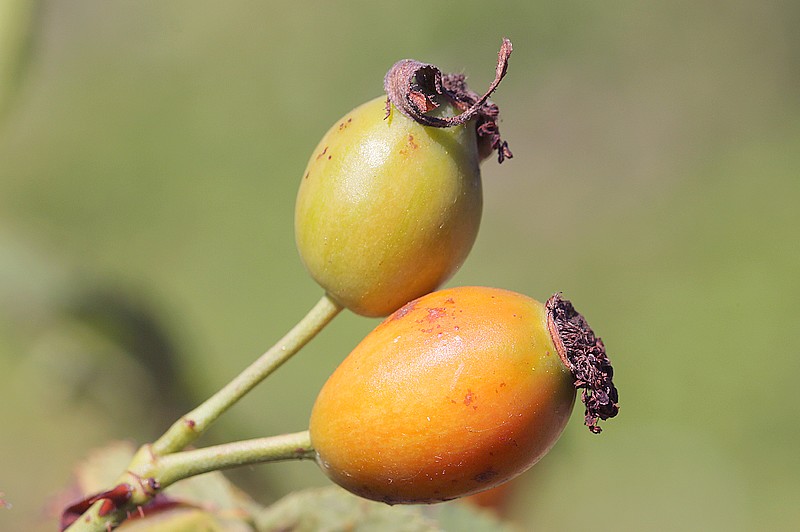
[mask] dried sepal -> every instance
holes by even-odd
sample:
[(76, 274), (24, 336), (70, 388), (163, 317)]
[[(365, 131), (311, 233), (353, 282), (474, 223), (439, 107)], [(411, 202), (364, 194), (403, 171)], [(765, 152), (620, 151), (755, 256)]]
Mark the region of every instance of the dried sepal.
[[(512, 45), (510, 40), (504, 38), (498, 56), (495, 78), (485, 93), (481, 96), (468, 88), (464, 74), (442, 74), (441, 70), (434, 65), (408, 59), (400, 60), (392, 66), (384, 78), (384, 88), (387, 94), (387, 118), (392, 105), (405, 115), (426, 126), (443, 128), (461, 125), (476, 117), (476, 128), (479, 138), (487, 140), (493, 151), (498, 151), (498, 163), (513, 156), (507, 143), (500, 138), (498, 123), (499, 107), (488, 99), (497, 87), (507, 72), (509, 58), (512, 52)], [(439, 106), (437, 100), (440, 96), (447, 99), (462, 112), (452, 117), (437, 117), (426, 114)]]
[(562, 298), (559, 292), (550, 298), (546, 304), (548, 328), (560, 357), (569, 370), (573, 373), (575, 389), (582, 389), (581, 398), (585, 406), (585, 423), (591, 432), (598, 433), (602, 431), (597, 422), (616, 416), (618, 412), (618, 392), (613, 382), (613, 368), (606, 354), (605, 347), (601, 339), (596, 336), (583, 316), (577, 312), (571, 302)]

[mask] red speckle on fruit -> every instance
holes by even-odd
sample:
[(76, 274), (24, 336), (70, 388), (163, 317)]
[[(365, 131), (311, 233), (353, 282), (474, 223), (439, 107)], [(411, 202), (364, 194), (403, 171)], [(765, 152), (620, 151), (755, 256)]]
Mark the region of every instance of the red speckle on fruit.
[(328, 148), (328, 146), (325, 146), (325, 147), (321, 153), (317, 156), (317, 159), (319, 159), (324, 156), (327, 152)]
[[(473, 390), (468, 390), (467, 393), (464, 398), (464, 405), (469, 406), (476, 399), (475, 394), (471, 391)], [(473, 407), (476, 408), (478, 407)]]
[(443, 308), (427, 308), (427, 315), (420, 320), (417, 320), (418, 323), (422, 323), (424, 321), (431, 323), (439, 319), (447, 316), (447, 311)]

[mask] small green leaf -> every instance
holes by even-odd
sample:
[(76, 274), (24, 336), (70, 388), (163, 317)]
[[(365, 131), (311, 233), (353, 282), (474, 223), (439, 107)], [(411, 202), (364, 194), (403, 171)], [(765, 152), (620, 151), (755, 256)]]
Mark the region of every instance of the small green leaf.
[(256, 529), (261, 532), (275, 532), (289, 530), (293, 532), (369, 532), (379, 530), (383, 532), (512, 532), (514, 527), (500, 521), (490, 513), (461, 502), (453, 502), (435, 505), (391, 506), (358, 497), (336, 486), (325, 487), (291, 493), (256, 516)]
[(252, 532), (253, 528), (243, 522), (230, 519), (221, 519), (209, 512), (201, 509), (180, 507), (150, 515), (143, 519), (133, 519), (125, 522), (118, 530), (122, 532)]
[(431, 520), (425, 517), (418, 507), (408, 506), (390, 506), (360, 498), (332, 485), (331, 487), (305, 490), (290, 494), (263, 511), (256, 518), (256, 529), (263, 532), (276, 532), (282, 530), (290, 530), (294, 532), (334, 532), (338, 531), (365, 532), (379, 530), (383, 532), (436, 532), (440, 530)]

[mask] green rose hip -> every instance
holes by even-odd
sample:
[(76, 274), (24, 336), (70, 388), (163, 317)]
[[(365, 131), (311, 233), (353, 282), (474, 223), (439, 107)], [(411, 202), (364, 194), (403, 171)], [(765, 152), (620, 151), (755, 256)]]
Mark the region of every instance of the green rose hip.
[(396, 111), (385, 120), (385, 98), (378, 98), (355, 109), (331, 128), (314, 151), (299, 189), (296, 206), (296, 240), (304, 263), (315, 280), (338, 302), (359, 314), (370, 316), (387, 315), (412, 299), (435, 289), (455, 272), (467, 256), (477, 236), (482, 210), (481, 180), (475, 129), (470, 124), (444, 129), (426, 127)]
[(468, 90), (461, 75), (442, 76), (436, 67), (408, 60), (398, 62), (387, 75), (385, 85), (391, 103), (379, 97), (356, 108), (334, 124), (313, 151), (300, 184), (295, 211), (295, 237), (302, 261), (314, 279), (340, 304), (363, 316), (386, 316), (409, 301), (436, 289), (454, 274), (468, 255), (479, 231), (482, 207), (482, 191), (479, 165), (482, 159), (497, 149), (500, 161), (512, 155), (496, 130), (497, 107), (486, 100), (504, 75), (511, 43), (505, 40), (498, 64), (498, 76), (483, 98)]

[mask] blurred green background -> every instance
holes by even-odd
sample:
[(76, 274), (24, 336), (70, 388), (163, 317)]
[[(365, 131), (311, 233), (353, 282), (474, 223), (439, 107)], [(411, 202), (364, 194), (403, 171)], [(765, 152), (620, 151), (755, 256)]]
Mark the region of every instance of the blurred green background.
[[(510, 515), (527, 530), (565, 530), (790, 530), (800, 525), (800, 455), (796, 382), (800, 369), (797, 335), (800, 312), (800, 3), (793, 1), (622, 1), (406, 2), (161, 2), (47, 1), (26, 12), (25, 2), (6, 0), (0, 14), (0, 490), (0, 530), (53, 530), (52, 512), (77, 460), (112, 439), (154, 440), (181, 411), (207, 397), (286, 331), (322, 294), (303, 270), (292, 240), (295, 189), (311, 150), (325, 130), (350, 108), (381, 93), (383, 73), (397, 59), (411, 57), (468, 73), (476, 91), (489, 84), (502, 35), (515, 43), (509, 73), (495, 96), (515, 159), (484, 165), (485, 217), (474, 251), (450, 285), (482, 284), (517, 290), (542, 300), (563, 290), (604, 339), (617, 372), (622, 412), (596, 437), (583, 428), (580, 408), (554, 451), (517, 483)], [(345, 313), (302, 352), (228, 414), (201, 443), (206, 444), (304, 429), (317, 390), (342, 357), (378, 322)], [(300, 487), (328, 484), (312, 463), (256, 467), (234, 474), (264, 504)]]

